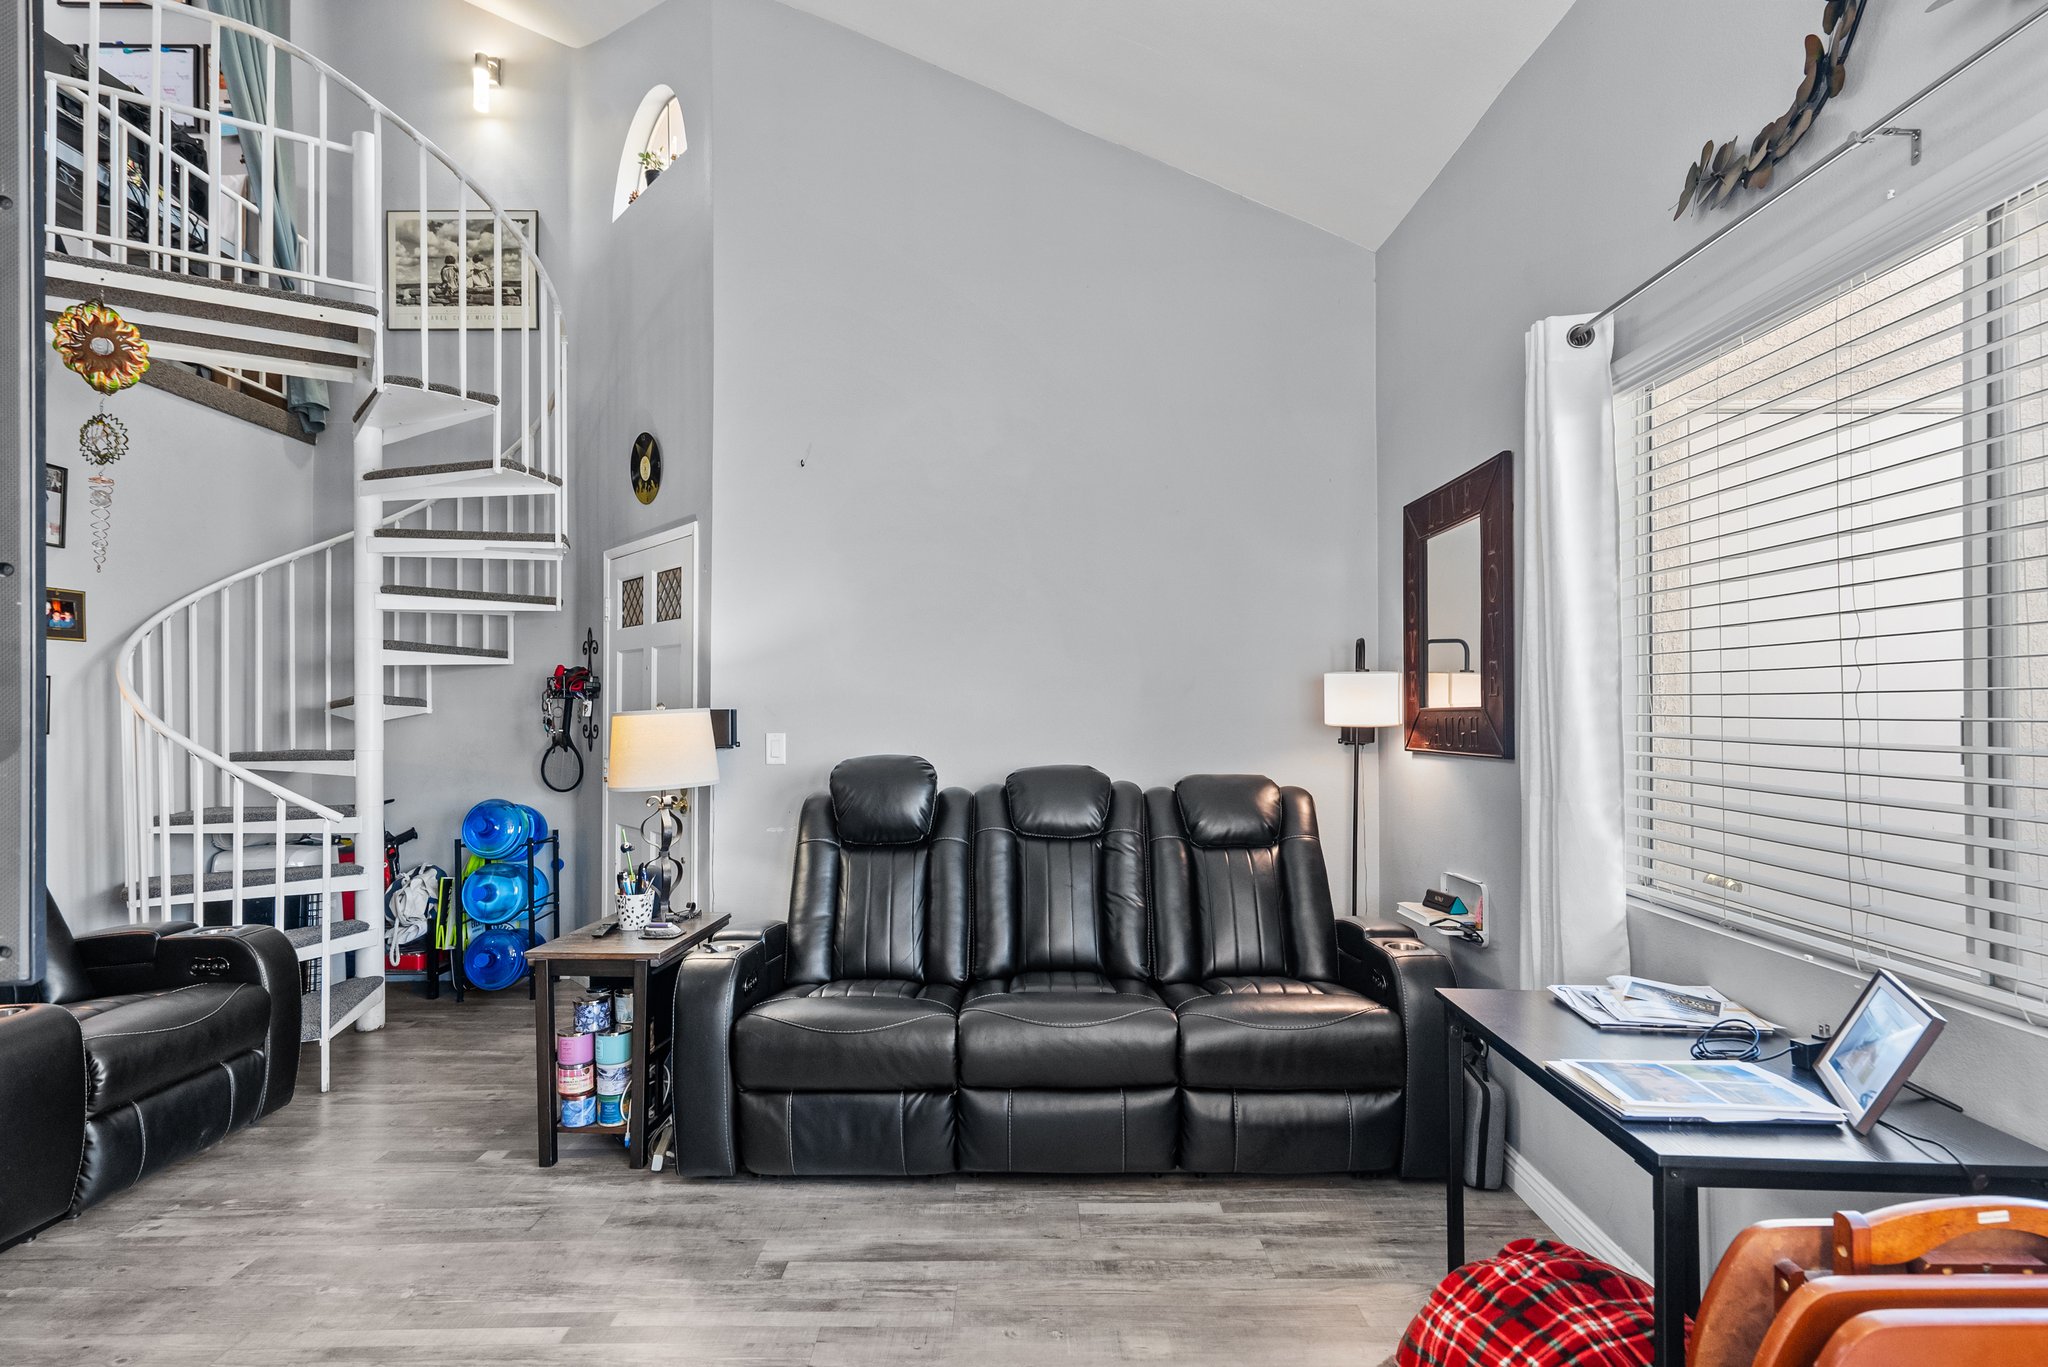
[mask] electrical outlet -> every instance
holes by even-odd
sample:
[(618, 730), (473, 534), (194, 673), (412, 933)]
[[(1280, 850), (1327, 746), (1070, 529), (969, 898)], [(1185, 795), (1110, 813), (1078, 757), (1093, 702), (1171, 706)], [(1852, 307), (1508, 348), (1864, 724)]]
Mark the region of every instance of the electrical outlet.
[(785, 765), (787, 761), (786, 733), (767, 733), (765, 741), (765, 762), (771, 765)]

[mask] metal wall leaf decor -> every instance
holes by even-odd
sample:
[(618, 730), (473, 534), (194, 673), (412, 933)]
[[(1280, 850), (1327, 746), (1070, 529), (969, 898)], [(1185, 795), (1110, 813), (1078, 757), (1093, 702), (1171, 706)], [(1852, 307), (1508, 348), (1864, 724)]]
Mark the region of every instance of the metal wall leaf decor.
[(1823, 14), (1823, 34), (1806, 35), (1804, 76), (1791, 108), (1757, 134), (1745, 152), (1734, 138), (1720, 145), (1708, 140), (1698, 161), (1689, 167), (1674, 219), (1684, 216), (1689, 207), (1698, 213), (1727, 203), (1741, 188), (1764, 189), (1770, 185), (1777, 167), (1804, 138), (1830, 99), (1842, 92), (1846, 79), (1846, 63), (1869, 0), (1827, 0)]

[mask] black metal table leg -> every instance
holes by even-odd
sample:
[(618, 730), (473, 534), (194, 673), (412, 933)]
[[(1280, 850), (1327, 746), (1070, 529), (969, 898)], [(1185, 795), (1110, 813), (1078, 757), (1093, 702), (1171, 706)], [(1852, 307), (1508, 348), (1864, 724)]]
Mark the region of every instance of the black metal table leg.
[(1464, 1199), (1464, 1163), (1466, 1112), (1462, 1064), (1466, 1034), (1456, 1013), (1447, 1012), (1447, 1065), (1449, 1072), (1447, 1102), (1446, 1225), (1447, 1269), (1453, 1270), (1463, 1265), (1465, 1258)]
[(646, 959), (634, 960), (632, 984), (635, 1016), (630, 1035), (630, 1114), (628, 1121), (629, 1167), (638, 1169), (648, 1165), (647, 1148), (652, 1087), (649, 1078), (649, 1032), (652, 1028), (649, 985), (650, 977)]
[(535, 999), (538, 1133), (538, 1166), (551, 1168), (558, 1160), (555, 1103), (555, 1019), (554, 964), (547, 961), (534, 976), (543, 981)]
[(1685, 1355), (1684, 1320), (1696, 1308), (1699, 1295), (1698, 1222), (1698, 1187), (1688, 1174), (1673, 1169), (1653, 1176), (1654, 1262), (1654, 1362), (1657, 1367), (1683, 1367)]

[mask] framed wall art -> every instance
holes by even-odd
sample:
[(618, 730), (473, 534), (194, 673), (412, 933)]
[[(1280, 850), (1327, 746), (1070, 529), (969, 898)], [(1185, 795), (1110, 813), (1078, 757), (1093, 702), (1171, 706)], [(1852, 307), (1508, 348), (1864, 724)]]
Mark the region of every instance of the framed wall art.
[[(497, 301), (501, 296), (506, 330), (538, 328), (538, 298), (527, 275), (525, 258), (510, 235), (500, 249), (496, 222), (487, 210), (471, 212), (459, 218), (454, 211), (430, 211), (425, 215), (426, 242), (421, 242), (422, 215), (416, 210), (388, 210), (385, 274), (387, 285), (387, 326), (396, 330), (429, 330), (491, 329)], [(533, 249), (539, 247), (536, 211), (505, 211)]]
[(68, 467), (46, 463), (45, 532), (45, 546), (52, 548), (65, 548), (68, 519)]
[(81, 590), (52, 587), (46, 590), (46, 639), (82, 642), (86, 641), (86, 594)]

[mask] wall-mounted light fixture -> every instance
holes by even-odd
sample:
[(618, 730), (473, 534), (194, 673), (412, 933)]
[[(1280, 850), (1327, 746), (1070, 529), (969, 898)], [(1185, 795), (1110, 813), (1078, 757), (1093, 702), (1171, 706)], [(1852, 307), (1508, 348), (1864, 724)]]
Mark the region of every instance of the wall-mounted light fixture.
[(472, 70), (473, 104), (477, 113), (489, 114), (491, 106), (491, 91), (501, 85), (503, 60), (478, 51), (474, 57)]
[(1357, 638), (1354, 648), (1354, 670), (1324, 674), (1324, 709), (1326, 725), (1340, 727), (1339, 743), (1352, 748), (1351, 860), (1350, 915), (1357, 918), (1361, 872), (1359, 865), (1362, 746), (1373, 744), (1377, 728), (1400, 726), (1403, 719), (1399, 671), (1371, 672), (1366, 663), (1366, 640)]

